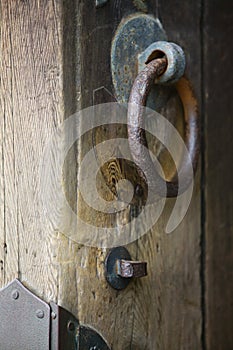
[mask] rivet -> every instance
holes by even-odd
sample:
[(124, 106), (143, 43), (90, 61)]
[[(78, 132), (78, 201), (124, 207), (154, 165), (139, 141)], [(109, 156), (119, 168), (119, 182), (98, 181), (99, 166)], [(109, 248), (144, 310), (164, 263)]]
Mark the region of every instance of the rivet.
[(18, 290), (13, 290), (11, 295), (14, 300), (15, 298), (15, 300), (19, 298), (19, 294)]
[(52, 319), (56, 319), (57, 316), (55, 312), (51, 312), (51, 317)]
[(37, 318), (41, 318), (40, 319), (44, 318), (44, 311), (42, 310), (37, 310), (36, 313)]
[(70, 321), (69, 320), (67, 327), (67, 329), (71, 332), (73, 332), (75, 330), (75, 326), (74, 322)]

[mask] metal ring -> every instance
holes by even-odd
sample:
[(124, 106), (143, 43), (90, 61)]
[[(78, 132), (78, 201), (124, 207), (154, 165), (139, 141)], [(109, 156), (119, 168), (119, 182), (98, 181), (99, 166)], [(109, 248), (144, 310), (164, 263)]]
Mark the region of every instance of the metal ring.
[(143, 52), (138, 56), (139, 71), (143, 69), (147, 63), (151, 61), (156, 58), (161, 57), (161, 54), (165, 55), (167, 60), (167, 66), (166, 70), (163, 74), (158, 77), (158, 84), (169, 84), (177, 82), (184, 74), (185, 66), (185, 56), (184, 52), (180, 46), (174, 43), (165, 41), (158, 41), (153, 43)]
[(190, 161), (184, 158), (181, 163), (179, 172), (182, 176), (182, 180), (180, 184), (178, 183), (177, 174), (173, 177), (171, 181), (166, 181), (159, 175), (147, 149), (147, 142), (144, 127), (143, 108), (146, 104), (147, 97), (151, 87), (157, 78), (166, 71), (167, 65), (167, 59), (166, 57), (156, 59), (148, 63), (146, 67), (140, 72), (134, 82), (129, 99), (128, 112), (128, 134), (130, 150), (134, 161), (141, 170), (142, 175), (147, 183), (150, 183), (150, 188), (160, 195), (164, 197), (164, 183), (167, 189), (166, 197), (176, 197), (186, 191), (193, 179), (193, 174), (196, 170), (199, 154), (199, 135), (197, 102), (194, 96), (192, 88), (188, 80), (183, 77), (176, 84), (176, 88), (182, 101), (184, 112), (185, 132), (184, 141), (190, 157), (193, 169), (190, 176)]

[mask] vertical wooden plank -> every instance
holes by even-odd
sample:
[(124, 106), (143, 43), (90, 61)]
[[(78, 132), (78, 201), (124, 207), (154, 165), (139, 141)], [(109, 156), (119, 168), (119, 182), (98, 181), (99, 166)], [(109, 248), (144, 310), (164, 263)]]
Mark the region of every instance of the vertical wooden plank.
[[(104, 272), (104, 260), (107, 254), (107, 250), (87, 247), (81, 247), (78, 252), (76, 258), (77, 263), (76, 281), (76, 293), (78, 301), (78, 315), (80, 322), (90, 324), (102, 333), (113, 349), (129, 349), (134, 346), (132, 338), (133, 336), (135, 300), (135, 286), (132, 284), (125, 290), (118, 292), (112, 289), (106, 282)], [(93, 105), (93, 97), (94, 93), (98, 88), (103, 87), (113, 94), (110, 66), (110, 61), (111, 41), (115, 30), (123, 14), (135, 9), (133, 3), (128, 1), (122, 4), (117, 1), (110, 1), (102, 8), (96, 9), (94, 2), (85, 2), (82, 7), (79, 16), (81, 16), (82, 30), (80, 47), (81, 51), (81, 107), (84, 108)], [(85, 137), (81, 150), (79, 148), (80, 159), (93, 145), (92, 135), (90, 134)], [(86, 207), (82, 201), (78, 201), (78, 215), (82, 215), (86, 214), (87, 218), (92, 216), (93, 212)], [(118, 215), (101, 219), (104, 225), (116, 225), (119, 219), (119, 224), (122, 224), (121, 219)], [(117, 162), (113, 162), (114, 174), (115, 178), (124, 176), (118, 166)], [(105, 196), (111, 198), (110, 192), (103, 177), (101, 183)], [(136, 245), (132, 244), (129, 248), (133, 258), (136, 258)], [(98, 103), (112, 101), (111, 95)], [(100, 139), (105, 134), (100, 132)], [(101, 220), (97, 215), (96, 220)]]
[(16, 170), (16, 166), (14, 138), (15, 128), (13, 114), (13, 64), (14, 66), (13, 58), (11, 54), (12, 44), (12, 40), (11, 31), (7, 29), (9, 18), (11, 15), (11, 10), (8, 2), (4, 4), (1, 4), (5, 11), (2, 11), (1, 26), (1, 86), (2, 126), (3, 126), (2, 133), (3, 137), (2, 142), (2, 161), (3, 170), (2, 175), (2, 181), (3, 187), (1, 187), (2, 197), (4, 201), (3, 207), (4, 213), (3, 221), (4, 223), (4, 239), (3, 243), (4, 249), (4, 279), (1, 283), (7, 283), (18, 275), (18, 241), (17, 218), (17, 199)]
[(0, 110), (0, 116), (1, 114), (0, 123), (0, 285), (4, 285), (4, 281), (5, 269), (4, 271), (5, 263), (5, 246), (4, 248), (5, 240), (5, 206), (4, 199), (5, 201), (4, 179), (4, 128), (4, 110), (3, 105), (1, 99)]
[[(75, 287), (65, 279), (59, 279), (63, 285), (63, 296), (65, 289), (68, 295), (77, 295), (78, 313), (73, 301), (65, 300), (67, 307), (71, 306), (82, 322), (91, 324), (99, 330), (109, 342), (113, 349), (201, 349), (201, 327), (202, 321), (201, 306), (200, 257), (200, 186), (198, 174), (192, 202), (184, 221), (172, 235), (166, 235), (163, 230), (174, 202), (170, 200), (160, 222), (144, 237), (128, 246), (133, 258), (148, 261), (149, 273), (147, 278), (132, 283), (125, 291), (117, 292), (111, 289), (105, 281), (103, 261), (106, 255), (106, 250), (84, 247), (78, 250), (70, 247), (70, 251), (76, 251), (77, 272), (71, 272), (77, 283)], [(81, 55), (81, 104), (82, 108), (93, 105), (93, 91), (102, 86), (114, 94), (111, 78), (110, 65), (110, 51), (112, 38), (121, 18), (137, 11), (139, 2), (127, 1), (109, 1), (105, 6), (97, 10), (91, 2), (85, 2), (79, 14), (82, 20)], [(187, 56), (187, 72), (193, 84), (200, 102), (201, 65), (200, 20), (201, 13), (200, 2), (191, 4), (180, 1), (173, 2), (168, 0), (159, 2), (147, 1), (149, 12), (159, 16), (170, 40), (178, 43), (183, 47)], [(87, 136), (79, 152), (83, 154), (92, 147), (92, 138)], [(88, 218), (88, 209), (79, 201), (78, 213), (85, 211)], [(71, 271), (69, 266), (66, 271)]]
[(206, 348), (211, 350), (220, 349), (233, 349), (232, 329), (233, 315), (233, 300), (232, 296), (233, 286), (233, 203), (232, 177), (233, 123), (232, 115), (233, 111), (232, 94), (232, 43), (233, 21), (233, 3), (227, 0), (219, 2), (206, 0), (204, 10), (204, 88), (205, 122), (204, 128), (205, 142), (205, 162), (204, 166), (205, 174), (205, 230), (206, 240), (205, 245), (206, 257), (205, 261), (206, 299), (206, 320), (205, 324), (206, 334)]
[(4, 122), (4, 136), (3, 151), (4, 171), (3, 175), (4, 181), (5, 205), (5, 243), (7, 251), (5, 262), (5, 283), (19, 276), (24, 283), (46, 299), (57, 299), (57, 269), (53, 255), (54, 256), (52, 228), (44, 223), (43, 210), (39, 188), (40, 175), (40, 163), (42, 159), (44, 148), (57, 124), (63, 120), (62, 68), (62, 37), (61, 33), (62, 7), (60, 1), (32, 1), (28, 2), (16, 1), (1, 1), (1, 8), (2, 17), (1, 24), (1, 101), (4, 108), (1, 118)]

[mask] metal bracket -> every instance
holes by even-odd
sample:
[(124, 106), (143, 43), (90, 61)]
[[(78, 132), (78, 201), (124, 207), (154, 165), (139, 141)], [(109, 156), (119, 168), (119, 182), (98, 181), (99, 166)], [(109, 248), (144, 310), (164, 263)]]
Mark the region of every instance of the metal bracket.
[(0, 291), (0, 315), (1, 319), (0, 338), (1, 349), (8, 350), (27, 350), (49, 349), (50, 343), (50, 306), (44, 302), (27, 290), (18, 280), (15, 280)]
[[(137, 13), (122, 20), (117, 29), (112, 42), (111, 53), (111, 65), (112, 79), (117, 100), (119, 102), (127, 103), (133, 83), (139, 71), (138, 60), (138, 56), (147, 49), (148, 46), (155, 42), (163, 40), (167, 40), (166, 34), (159, 20), (150, 15), (139, 13)], [(155, 86), (148, 103), (148, 107), (156, 108), (153, 97), (155, 93), (160, 96), (155, 100), (161, 101), (162, 105), (167, 96), (168, 95), (163, 93), (163, 88), (159, 86)]]
[(84, 325), (80, 325), (78, 320), (69, 312), (61, 307), (52, 302), (48, 304), (43, 301), (27, 289), (23, 285), (17, 278), (8, 285), (0, 290), (0, 316), (1, 320), (0, 333), (0, 346), (1, 350), (88, 350), (92, 349), (99, 350), (110, 350), (105, 340), (93, 329)]

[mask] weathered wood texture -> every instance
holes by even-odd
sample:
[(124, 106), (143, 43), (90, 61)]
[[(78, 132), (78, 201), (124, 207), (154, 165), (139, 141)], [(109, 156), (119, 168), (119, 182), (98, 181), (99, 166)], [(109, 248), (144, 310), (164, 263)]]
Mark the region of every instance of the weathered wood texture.
[(205, 160), (204, 164), (205, 178), (205, 233), (206, 237), (205, 248), (206, 257), (205, 261), (206, 299), (206, 340), (207, 350), (223, 349), (229, 350), (233, 348), (233, 338), (232, 334), (233, 324), (233, 200), (232, 179), (233, 165), (232, 160), (233, 140), (232, 136), (233, 130), (233, 122), (232, 115), (233, 111), (232, 90), (232, 60), (233, 6), (232, 2), (227, 0), (219, 2), (210, 0), (205, 2), (204, 15), (204, 92), (203, 97), (205, 109), (205, 122), (204, 126), (205, 146)]
[(44, 224), (43, 209), (41, 203), (41, 194), (39, 190), (40, 170), (40, 165), (45, 145), (57, 125), (61, 122), (63, 117), (62, 75), (62, 42), (61, 29), (62, 7), (59, 2), (48, 1), (44, 2), (32, 1), (1, 1), (1, 86), (0, 90), (1, 102), (1, 202), (1, 246), (5, 246), (1, 253), (3, 271), (1, 275), (1, 285), (5, 284), (17, 276), (40, 295), (48, 299), (55, 299), (57, 295), (57, 279), (58, 271), (54, 259), (52, 228)]
[[(104, 277), (102, 263), (106, 252), (86, 248), (86, 256), (82, 255), (82, 265), (89, 268), (88, 272), (81, 268), (77, 268), (78, 281), (77, 288), (79, 317), (82, 322), (89, 323), (101, 331), (114, 349), (201, 349), (201, 326), (202, 320), (201, 309), (200, 258), (200, 210), (199, 177), (197, 176), (193, 199), (187, 215), (178, 229), (171, 235), (164, 234), (164, 226), (167, 221), (171, 207), (175, 203), (171, 200), (162, 216), (159, 224), (150, 232), (142, 238), (128, 247), (133, 257), (147, 261), (149, 266), (149, 274), (147, 278), (134, 282), (127, 290), (117, 293), (107, 286)], [(93, 104), (93, 91), (103, 86), (113, 94), (114, 92), (110, 76), (110, 51), (112, 37), (122, 17), (138, 11), (131, 1), (109, 1), (105, 7), (95, 10), (91, 2), (84, 2), (80, 15), (82, 19), (81, 56), (81, 81), (82, 91), (81, 98), (83, 108)], [(197, 95), (200, 100), (201, 67), (200, 18), (201, 13), (200, 2), (191, 3), (164, 1), (158, 2), (150, 1), (149, 6), (149, 13), (158, 14), (168, 35), (169, 39), (183, 46), (187, 56), (187, 73), (194, 85)], [(88, 149), (92, 141), (92, 137), (87, 137), (82, 152)], [(115, 177), (127, 177), (117, 165)], [(82, 211), (82, 203), (80, 202), (77, 210)], [(132, 227), (135, 231), (138, 227)]]
[[(103, 263), (107, 250), (85, 247), (73, 242), (61, 233), (55, 233), (50, 225), (44, 225), (39, 188), (39, 164), (46, 144), (57, 125), (76, 110), (93, 104), (93, 91), (103, 85), (113, 94), (110, 71), (110, 54), (111, 40), (115, 30), (122, 17), (139, 10), (131, 0), (109, 1), (106, 6), (97, 10), (94, 5), (95, 1), (13, 1), (1, 0), (1, 119), (0, 211), (0, 263), (2, 267), (0, 274), (1, 286), (17, 276), (40, 296), (56, 301), (76, 315), (81, 322), (89, 324), (102, 333), (114, 350), (138, 349), (201, 349), (201, 323), (200, 246), (200, 216), (199, 175), (197, 179), (192, 202), (184, 221), (172, 235), (164, 234), (164, 228), (174, 201), (170, 200), (157, 226), (137, 242), (132, 243), (129, 248), (133, 258), (148, 261), (148, 277), (131, 284), (127, 290), (120, 292), (113, 291), (105, 281)], [(183, 47), (187, 55), (187, 71), (200, 100), (200, 2), (185, 3), (181, 0), (175, 2), (168, 0), (156, 2), (150, 0), (149, 12), (159, 16), (170, 40), (175, 41)], [(78, 166), (74, 148), (67, 161), (64, 174), (66, 194), (73, 208), (80, 214), (93, 215), (76, 196), (76, 177)], [(88, 134), (77, 155), (79, 162), (85, 152), (92, 147), (92, 137)], [(127, 175), (117, 168), (115, 177)], [(122, 218), (116, 215), (113, 224)], [(106, 196), (111, 196), (106, 185)], [(111, 224), (111, 220), (106, 219), (106, 224)]]

